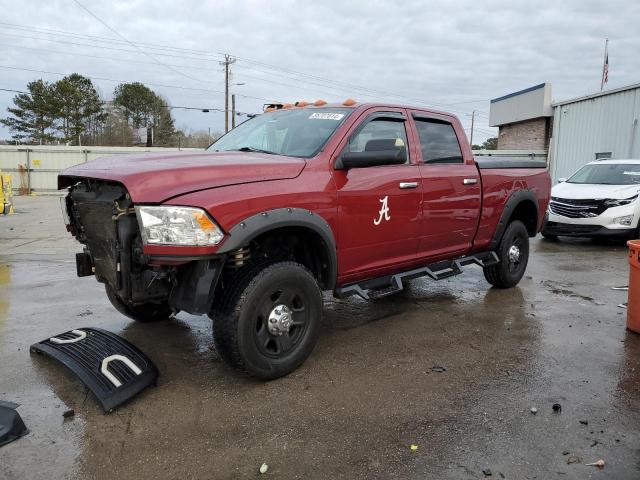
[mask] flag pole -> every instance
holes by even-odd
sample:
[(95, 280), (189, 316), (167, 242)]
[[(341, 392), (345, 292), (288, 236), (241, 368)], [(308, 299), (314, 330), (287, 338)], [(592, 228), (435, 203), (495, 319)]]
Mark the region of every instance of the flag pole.
[(605, 40), (605, 46), (603, 64), (602, 74), (601, 81), (601, 89), (599, 90), (603, 91), (604, 84), (608, 81), (608, 36)]

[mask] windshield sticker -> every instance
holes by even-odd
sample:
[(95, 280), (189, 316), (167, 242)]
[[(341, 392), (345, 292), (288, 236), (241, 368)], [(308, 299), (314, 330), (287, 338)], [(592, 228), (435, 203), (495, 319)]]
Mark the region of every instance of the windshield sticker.
[(327, 113), (315, 112), (315, 113), (310, 114), (309, 119), (313, 119), (332, 120), (337, 121), (341, 120), (344, 116), (344, 114), (336, 113)]
[(640, 176), (640, 172), (629, 171), (625, 171), (624, 173), (623, 171), (624, 175), (629, 175)]

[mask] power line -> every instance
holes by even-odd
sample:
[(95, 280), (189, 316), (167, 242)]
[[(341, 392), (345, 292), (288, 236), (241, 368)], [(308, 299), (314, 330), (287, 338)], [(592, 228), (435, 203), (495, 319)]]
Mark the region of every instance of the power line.
[[(122, 62), (143, 65), (157, 65), (157, 63), (126, 59), (114, 57), (88, 54), (75, 52), (55, 50), (43, 48), (31, 47), (20, 45), (0, 43), (0, 46), (44, 52), (51, 53), (74, 56), (80, 56), (104, 60), (111, 60), (120, 63)], [(208, 72), (214, 72), (212, 70), (202, 67), (187, 65), (172, 65), (170, 66), (202, 70)], [(131, 52), (131, 50), (125, 50)]]
[[(223, 93), (225, 92), (215, 90), (181, 86), (165, 84), (142, 82), (137, 82), (144, 84), (142, 85), (178, 89), (192, 91), (196, 91), (212, 93)], [(18, 67), (2, 65), (0, 65), (0, 68), (23, 71), (55, 75), (64, 76), (70, 75), (68, 73), (64, 73)], [(94, 80), (98, 80), (119, 83), (130, 83), (132, 80), (121, 80), (102, 77), (83, 75), (87, 78)], [(269, 102), (273, 102), (273, 99), (268, 99), (268, 98), (245, 95), (237, 94), (241, 97), (265, 101)]]
[[(292, 75), (323, 82), (325, 86), (329, 85), (333, 88), (355, 90), (359, 93), (367, 96), (380, 97), (380, 96), (405, 99), (431, 107), (443, 107), (469, 103), (477, 103), (482, 100), (450, 103), (445, 103), (429, 102), (416, 98), (381, 90), (377, 90), (347, 82), (339, 81), (286, 68), (281, 65), (275, 65), (243, 57), (235, 56), (237, 59), (255, 66), (247, 68), (259, 70), (258, 65), (264, 69), (273, 70), (280, 72), (287, 72)], [(128, 43), (149, 57), (147, 52), (140, 49), (138, 45), (145, 45), (152, 48), (166, 51), (169, 50), (174, 52), (183, 51), (208, 57), (212, 56), (211, 52), (206, 52), (193, 49), (185, 49), (163, 45), (151, 44), (134, 43), (122, 36), (98, 18), (98, 20), (121, 37)], [(56, 31), (47, 29), (53, 35), (57, 34), (87, 38), (93, 41), (106, 41), (112, 43), (123, 43), (103, 37), (81, 35), (71, 32)], [(95, 45), (84, 45), (87, 46), (102, 48), (114, 48), (112, 47), (103, 47)], [(215, 52), (216, 56), (226, 55), (221, 52)], [(172, 56), (168, 54), (155, 53), (156, 55), (167, 56)], [(18, 26), (15, 24), (8, 24), (22, 28), (28, 28), (25, 26)], [(51, 41), (51, 39), (36, 38), (39, 40)], [(467, 113), (460, 110), (451, 110), (463, 113)], [(183, 72), (176, 71), (182, 75)], [(78, 0), (72, 0), (78, 3)], [(206, 59), (197, 59), (206, 61)], [(159, 61), (151, 56), (154, 60)], [(32, 30), (38, 29), (30, 28)], [(162, 65), (167, 66), (161, 62)]]
[(0, 88), (0, 91), (10, 92), (14, 93), (25, 94), (29, 94), (29, 92), (22, 91), (18, 90), (2, 88)]
[[(71, 32), (31, 26), (0, 22), (0, 25), (4, 25), (10, 29), (42, 33), (48, 35), (66, 36), (90, 40), (91, 41), (99, 41), (123, 45), (129, 43), (119, 40), (110, 38), (77, 33), (78, 32)], [(211, 56), (215, 55), (223, 57), (224, 53), (212, 53), (204, 51), (151, 43), (139, 42), (135, 42), (139, 46), (167, 51), (186, 52), (191, 52), (194, 54), (198, 54), (207, 56)]]
[(109, 25), (98, 16), (81, 3), (79, 0), (73, 0), (76, 4), (112, 32), (132, 46), (138, 50), (146, 56), (153, 60), (158, 64), (161, 65), (170, 70), (189, 79), (204, 83), (207, 83), (202, 80), (191, 76), (184, 73), (176, 69), (171, 66), (164, 63), (153, 56), (130, 40), (125, 37), (116, 30)]
[[(0, 35), (36, 40), (40, 40), (79, 46), (131, 53), (138, 53), (135, 50), (125, 49), (81, 43), (71, 42), (64, 40), (50, 39), (23, 35), (0, 33)], [(64, 52), (48, 49), (39, 49), (34, 47), (14, 46), (16, 48), (28, 49), (38, 51), (38, 50), (69, 55), (76, 55), (109, 60), (139, 64), (157, 64), (154, 62), (144, 62), (133, 60), (78, 53), (76, 52)], [(291, 88), (300, 88), (298, 85), (294, 85), (256, 76), (248, 75), (243, 73), (243, 76), (265, 82), (279, 85)], [(318, 85), (332, 90), (331, 92), (325, 91), (331, 95), (336, 95), (339, 90), (345, 91), (348, 89), (332, 86), (328, 86), (323, 83), (308, 79), (302, 80), (313, 85)], [(186, 57), (182, 55), (158, 54), (164, 56), (210, 62), (215, 60), (190, 57)], [(267, 75), (282, 76), (293, 79), (291, 76), (279, 74), (276, 72), (257, 70)], [(172, 65), (174, 66), (204, 70), (204, 68), (185, 65)], [(252, 70), (256, 70), (254, 67), (244, 66), (237, 65), (237, 68)], [(363, 96), (375, 98), (380, 98), (380, 95), (376, 95), (360, 93)], [(237, 94), (239, 97), (244, 95)]]
[[(136, 60), (126, 59), (108, 56), (95, 55), (83, 53), (64, 51), (11, 44), (0, 43), (0, 46), (42, 52), (50, 53), (73, 56), (79, 56), (104, 60), (109, 60), (120, 63), (129, 63), (139, 65), (158, 65), (154, 62), (148, 62)], [(301, 89), (301, 86), (282, 82), (268, 78), (259, 77), (259, 76), (242, 73), (242, 77), (256, 80), (262, 82), (274, 84), (291, 88)], [(173, 66), (201, 70), (207, 72), (213, 73), (213, 70), (202, 67), (186, 65), (171, 65)], [(322, 90), (323, 93), (328, 93), (331, 95), (336, 95), (336, 89), (331, 92)], [(238, 97), (242, 94), (236, 94)]]
[[(225, 110), (221, 108), (215, 107), (197, 107), (191, 106), (169, 105), (161, 105), (161, 107), (165, 107), (170, 109), (174, 109), (193, 110), (200, 111), (204, 113), (208, 113), (209, 111), (224, 112)], [(40, 95), (36, 93), (13, 89), (4, 88), (0, 88), (0, 91), (22, 94), (31, 95)], [(252, 113), (236, 111), (236, 115), (250, 116), (256, 114)], [(101, 103), (106, 105), (112, 102), (106, 101), (102, 101)]]

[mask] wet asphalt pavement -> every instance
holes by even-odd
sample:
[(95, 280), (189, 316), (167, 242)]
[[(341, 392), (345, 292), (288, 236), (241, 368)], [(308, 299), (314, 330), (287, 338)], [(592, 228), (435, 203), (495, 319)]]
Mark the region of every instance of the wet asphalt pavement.
[[(238, 376), (222, 363), (214, 348), (209, 318), (178, 314), (177, 319), (153, 325), (136, 324), (114, 311), (94, 278), (76, 278), (74, 253), (81, 249), (64, 230), (57, 197), (17, 197), (15, 216), (0, 217), (0, 399), (21, 403), (19, 410), (31, 433), (0, 449), (0, 479), (187, 478), (201, 479), (290, 478), (586, 479), (640, 479), (640, 335), (625, 331), (625, 311), (617, 307), (627, 295), (610, 287), (627, 284), (626, 246), (579, 241), (551, 243), (535, 238), (529, 268), (519, 287), (504, 291), (490, 289), (477, 267), (446, 281), (413, 280), (406, 292), (374, 302), (327, 300), (323, 334), (311, 358), (293, 375), (266, 384)], [(123, 336), (148, 354), (161, 371), (158, 387), (147, 390), (112, 414), (106, 416), (84, 386), (55, 361), (29, 353), (29, 345), (64, 331), (87, 326), (102, 327)], [(584, 465), (600, 459), (607, 463), (603, 470)], [(63, 419), (63, 411), (75, 409), (75, 418)], [(257, 472), (263, 461), (270, 467), (264, 476)], [(552, 412), (554, 402), (562, 405), (561, 413)], [(579, 463), (567, 464), (571, 456), (578, 456)]]

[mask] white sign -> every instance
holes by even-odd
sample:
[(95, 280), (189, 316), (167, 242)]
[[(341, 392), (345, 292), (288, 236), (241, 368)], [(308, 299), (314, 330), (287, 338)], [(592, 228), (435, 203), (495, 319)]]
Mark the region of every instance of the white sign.
[(344, 114), (334, 113), (315, 112), (315, 113), (310, 114), (309, 119), (313, 119), (332, 120), (338, 121), (342, 119), (344, 116)]

